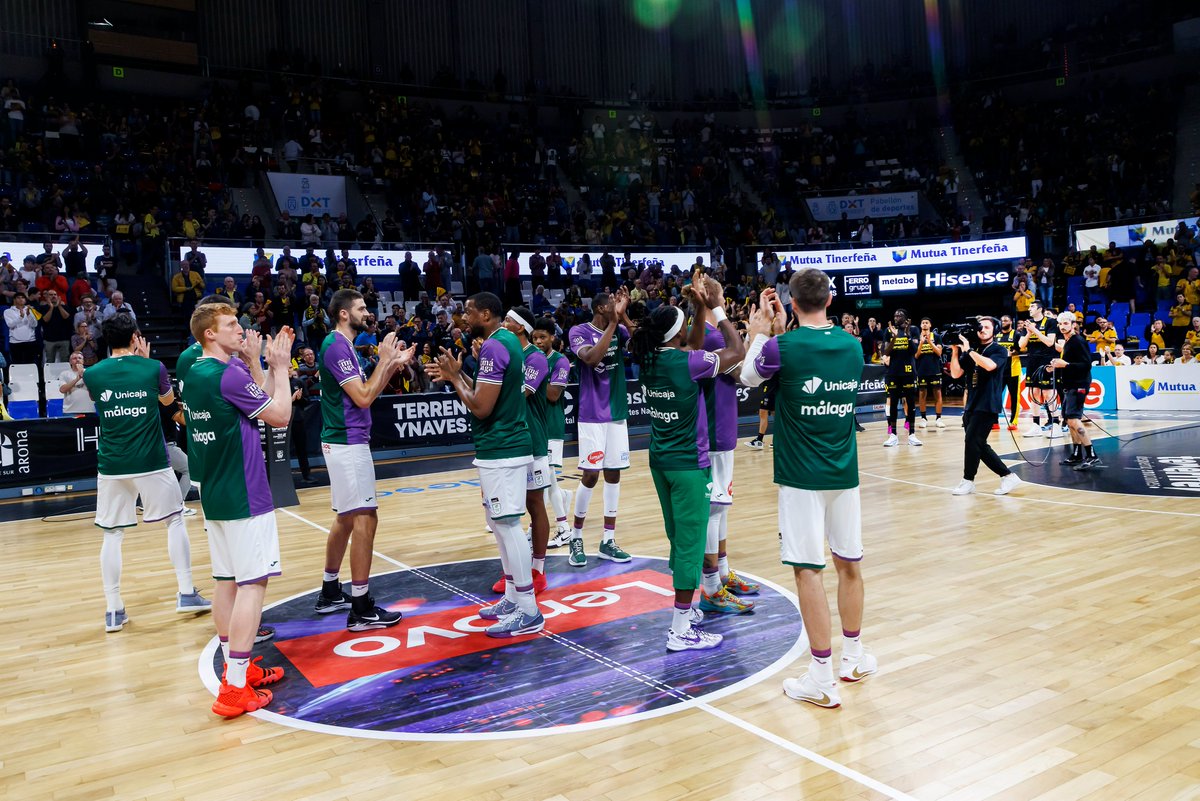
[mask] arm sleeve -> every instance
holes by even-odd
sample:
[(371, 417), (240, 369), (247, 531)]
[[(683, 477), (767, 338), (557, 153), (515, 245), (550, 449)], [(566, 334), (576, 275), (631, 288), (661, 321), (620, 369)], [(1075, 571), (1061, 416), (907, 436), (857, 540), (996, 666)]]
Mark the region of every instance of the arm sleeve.
[(562, 355), (557, 361), (550, 377), (550, 381), (551, 385), (567, 386), (571, 367), (569, 359)]
[(158, 379), (159, 391), (158, 393), (160, 397), (165, 395), (172, 394), (172, 389), (168, 373), (166, 367), (160, 361), (159, 366), (159, 374)]
[(716, 353), (711, 351), (701, 350), (688, 352), (688, 362), (689, 372), (693, 381), (714, 378), (718, 373), (720, 360)]
[(504, 375), (509, 362), (509, 354), (506, 348), (498, 341), (494, 339), (489, 339), (482, 345), (479, 357), (479, 367), (476, 377), (476, 382), (499, 384), (503, 383)]
[(220, 386), (222, 397), (249, 418), (254, 419), (272, 402), (271, 397), (255, 383), (248, 370), (241, 362), (231, 360), (222, 376)]
[(585, 334), (579, 325), (569, 331), (569, 347), (572, 353), (579, 357), (581, 350), (595, 344)]
[(742, 384), (752, 387), (758, 386), (778, 372), (780, 368), (780, 354), (777, 340), (763, 335), (757, 335), (751, 344), (743, 363), (739, 379)]
[(357, 358), (343, 338), (337, 338), (325, 351), (322, 355), (323, 365), (333, 376), (338, 385), (341, 386), (353, 380), (361, 380), (361, 375)]

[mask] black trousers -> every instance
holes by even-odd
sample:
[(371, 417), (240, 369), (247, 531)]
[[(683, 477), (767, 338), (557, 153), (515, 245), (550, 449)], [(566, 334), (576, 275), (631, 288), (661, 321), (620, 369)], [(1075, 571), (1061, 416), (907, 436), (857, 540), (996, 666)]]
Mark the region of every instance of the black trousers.
[(997, 413), (974, 411), (964, 411), (965, 432), (964, 467), (963, 477), (967, 480), (974, 481), (981, 461), (989, 470), (1002, 477), (1011, 473), (987, 441), (993, 425), (997, 422)]
[(311, 469), (309, 461), (307, 431), (306, 421), (311, 409), (317, 408), (316, 403), (306, 403), (304, 406), (295, 406), (290, 423), (290, 434), (293, 453), (297, 459), (303, 480), (309, 480), (311, 476)]
[(905, 419), (909, 433), (913, 433), (913, 428), (915, 423), (916, 405), (918, 394), (917, 386), (914, 384), (910, 386), (893, 386), (887, 390), (887, 396), (890, 401), (887, 418), (888, 426), (894, 430), (898, 416), (898, 409), (902, 399), (905, 403)]

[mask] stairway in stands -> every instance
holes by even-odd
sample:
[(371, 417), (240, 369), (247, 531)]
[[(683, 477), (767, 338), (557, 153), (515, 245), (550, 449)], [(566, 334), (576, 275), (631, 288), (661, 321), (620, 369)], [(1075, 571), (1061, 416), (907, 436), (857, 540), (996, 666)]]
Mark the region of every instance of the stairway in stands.
[(1180, 105), (1175, 141), (1176, 150), (1173, 199), (1173, 208), (1176, 214), (1182, 216), (1191, 209), (1190, 194), (1196, 183), (1200, 181), (1200, 83), (1194, 83), (1185, 90), (1185, 99)]

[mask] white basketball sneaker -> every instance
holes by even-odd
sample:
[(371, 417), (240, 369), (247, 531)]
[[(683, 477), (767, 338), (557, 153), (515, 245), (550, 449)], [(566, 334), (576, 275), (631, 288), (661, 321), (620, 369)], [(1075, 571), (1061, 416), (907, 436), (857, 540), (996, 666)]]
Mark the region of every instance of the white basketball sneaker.
[(959, 496), (973, 494), (975, 491), (975, 485), (974, 481), (963, 479), (952, 491), (952, 495)]
[(893, 433), (888, 437), (883, 444), (883, 447), (893, 447), (898, 446), (899, 440), (897, 434)]
[(797, 679), (784, 679), (783, 684), (783, 689), (786, 695), (792, 699), (809, 703), (825, 708), (836, 708), (840, 706), (840, 695), (836, 684), (832, 683), (826, 686), (821, 685), (808, 673)]
[(907, 442), (909, 446), (922, 446), (923, 442), (914, 434), (910, 434), (908, 437)]
[(842, 655), (840, 663), (839, 676), (842, 681), (849, 682), (857, 682), (877, 672), (878, 664), (876, 657), (864, 651), (859, 657), (855, 658)]

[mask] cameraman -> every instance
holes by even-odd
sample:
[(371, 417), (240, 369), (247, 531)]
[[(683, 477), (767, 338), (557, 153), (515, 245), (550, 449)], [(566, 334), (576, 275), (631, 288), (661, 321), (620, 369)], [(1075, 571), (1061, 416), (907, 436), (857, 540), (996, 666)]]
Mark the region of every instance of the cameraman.
[(953, 495), (967, 495), (975, 492), (975, 478), (980, 461), (1001, 478), (1000, 486), (994, 493), (1005, 496), (1021, 483), (1021, 479), (1009, 471), (986, 440), (1002, 411), (1002, 395), (1004, 384), (1004, 374), (1008, 359), (1008, 351), (994, 340), (997, 322), (994, 318), (984, 317), (978, 321), (978, 350), (974, 349), (965, 335), (959, 334), (960, 345), (951, 345), (950, 375), (956, 379), (967, 376), (968, 398), (963, 412), (965, 435), (964, 478), (952, 492)]
[(1049, 367), (1054, 373), (1062, 400), (1063, 417), (1070, 429), (1073, 444), (1070, 455), (1059, 464), (1071, 466), (1074, 471), (1086, 471), (1103, 466), (1094, 449), (1082, 421), (1084, 405), (1091, 383), (1092, 357), (1084, 337), (1076, 331), (1076, 320), (1071, 312), (1063, 312), (1058, 317), (1058, 326), (1065, 340), (1061, 356), (1051, 360)]

